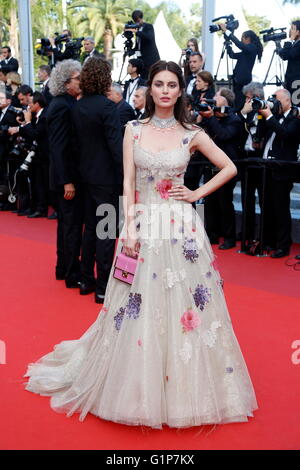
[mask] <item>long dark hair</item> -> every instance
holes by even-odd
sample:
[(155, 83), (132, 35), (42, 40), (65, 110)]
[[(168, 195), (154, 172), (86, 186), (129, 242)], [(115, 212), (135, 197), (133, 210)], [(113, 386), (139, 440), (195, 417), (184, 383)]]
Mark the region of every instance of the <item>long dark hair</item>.
[(263, 52), (263, 47), (259, 37), (256, 35), (254, 31), (250, 30), (243, 32), (243, 36), (246, 38), (250, 38), (251, 43), (255, 45), (257, 50), (257, 53), (259, 61), (261, 61), (262, 56)]
[(152, 84), (155, 77), (159, 72), (164, 71), (168, 71), (173, 73), (177, 76), (181, 92), (181, 96), (178, 98), (176, 103), (174, 107), (174, 117), (184, 128), (188, 128), (187, 125), (190, 121), (186, 107), (185, 90), (185, 83), (183, 77), (182, 71), (178, 64), (171, 61), (167, 62), (167, 61), (160, 60), (151, 66), (147, 85), (148, 87), (146, 94), (145, 118), (149, 118), (148, 123), (153, 116), (155, 112), (155, 104), (152, 97), (150, 93)]

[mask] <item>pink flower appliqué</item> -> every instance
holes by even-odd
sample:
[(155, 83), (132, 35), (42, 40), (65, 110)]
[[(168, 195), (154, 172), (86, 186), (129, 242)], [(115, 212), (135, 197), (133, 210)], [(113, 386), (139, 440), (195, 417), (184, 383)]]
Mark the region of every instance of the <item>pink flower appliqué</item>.
[(138, 204), (140, 203), (140, 193), (139, 191), (135, 191), (135, 203)]
[(162, 179), (164, 180), (160, 180), (156, 185), (156, 189), (160, 194), (161, 198), (166, 199), (170, 198), (169, 197), (168, 190), (170, 190), (172, 187), (172, 180)]
[(200, 317), (197, 313), (190, 309), (183, 314), (183, 315), (180, 320), (180, 321), (183, 326), (183, 328), (184, 332), (188, 332), (193, 330), (199, 326), (201, 322), (201, 318)]

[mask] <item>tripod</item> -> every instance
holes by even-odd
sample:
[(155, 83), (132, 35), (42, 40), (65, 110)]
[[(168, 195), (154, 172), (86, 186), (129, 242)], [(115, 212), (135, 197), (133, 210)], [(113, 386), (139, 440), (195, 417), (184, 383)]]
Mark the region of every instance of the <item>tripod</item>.
[(122, 85), (122, 81), (121, 78), (125, 62), (127, 56), (129, 57), (134, 55), (136, 51), (133, 48), (132, 38), (127, 38), (124, 45), (124, 51), (123, 55), (122, 64), (118, 81), (119, 84)]
[[(232, 82), (232, 75), (229, 74), (229, 58), (226, 47), (229, 41), (225, 40), (223, 46), (218, 65), (214, 79), (217, 86), (218, 88), (218, 85), (223, 86), (227, 85), (231, 90), (233, 85)], [(227, 76), (227, 80), (226, 82), (223, 78), (222, 80), (218, 80), (218, 75), (220, 66), (225, 54), (226, 54), (226, 60)]]
[[(266, 76), (263, 82), (263, 86), (270, 85), (275, 85), (279, 87), (284, 85), (284, 66), (282, 61), (279, 57), (277, 51), (277, 50), (280, 46), (280, 43), (276, 44), (276, 48), (273, 52), (271, 60), (267, 71)], [(279, 69), (279, 77), (277, 74), (273, 77), (271, 78), (269, 82), (267, 81), (271, 68), (271, 67), (274, 60), (275, 58), (276, 70)], [(272, 82), (273, 79), (275, 79), (275, 82)], [(275, 57), (275, 55), (277, 57), (277, 61)]]

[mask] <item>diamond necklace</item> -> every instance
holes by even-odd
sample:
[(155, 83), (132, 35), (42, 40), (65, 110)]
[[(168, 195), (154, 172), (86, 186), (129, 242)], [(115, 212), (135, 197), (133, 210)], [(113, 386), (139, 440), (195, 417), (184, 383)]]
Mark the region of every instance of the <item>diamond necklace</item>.
[(155, 115), (151, 118), (151, 119), (150, 123), (153, 129), (155, 129), (159, 131), (169, 131), (177, 127), (178, 123), (173, 115), (171, 118), (165, 119), (160, 118)]

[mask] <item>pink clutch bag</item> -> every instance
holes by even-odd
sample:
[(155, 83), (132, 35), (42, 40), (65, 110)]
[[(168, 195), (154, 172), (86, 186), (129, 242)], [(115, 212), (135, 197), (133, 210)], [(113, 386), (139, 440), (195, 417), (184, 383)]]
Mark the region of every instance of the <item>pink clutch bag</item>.
[(128, 284), (132, 284), (137, 266), (137, 264), (138, 260), (134, 258), (127, 256), (125, 253), (121, 252), (116, 258), (113, 277)]

